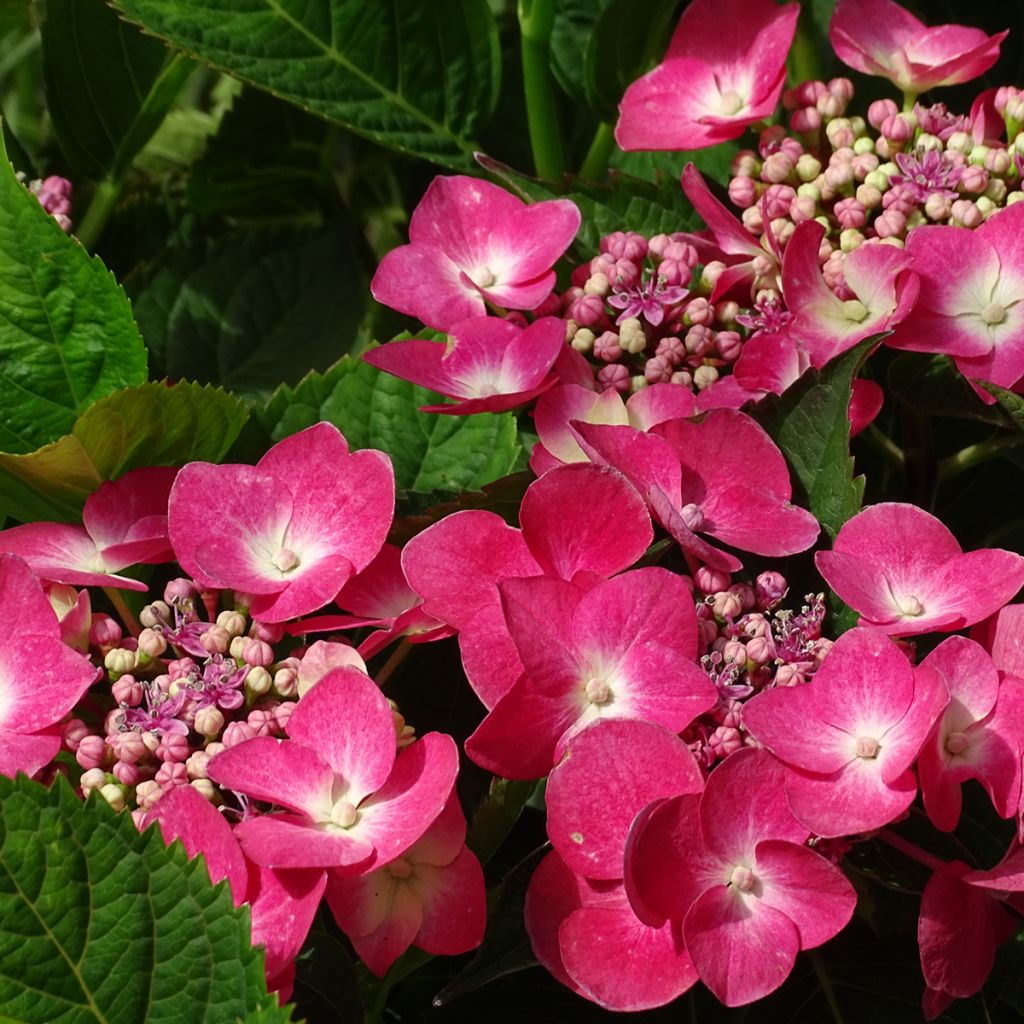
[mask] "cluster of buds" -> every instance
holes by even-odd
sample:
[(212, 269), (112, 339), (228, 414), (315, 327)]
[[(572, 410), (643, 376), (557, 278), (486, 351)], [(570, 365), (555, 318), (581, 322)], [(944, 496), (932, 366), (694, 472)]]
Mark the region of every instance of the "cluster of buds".
[[(1024, 99), (1016, 88), (1004, 88), (977, 100), (970, 117), (953, 114), (942, 103), (901, 111), (892, 99), (877, 100), (868, 107), (867, 117), (845, 116), (854, 88), (847, 78), (806, 82), (784, 94), (783, 103), (789, 113), (789, 128), (776, 124), (760, 134), (758, 151), (742, 150), (733, 162), (728, 196), (742, 212), (743, 225), (769, 248), (769, 234), (781, 248), (800, 222), (817, 218), (827, 229), (821, 260), (826, 261), (826, 279), (837, 276), (842, 256), (871, 238), (899, 245), (912, 228), (929, 223), (976, 228), (997, 210), (1024, 197), (1020, 187), (1024, 134), (1015, 115), (1024, 112)], [(1005, 134), (1008, 142), (989, 134)]]
[(780, 607), (789, 589), (786, 581), (778, 572), (762, 572), (754, 582), (732, 582), (728, 573), (702, 566), (694, 577), (701, 663), (720, 693), (718, 705), (687, 728), (684, 738), (704, 769), (751, 743), (742, 726), (742, 705), (748, 698), (770, 687), (799, 685), (810, 680), (833, 645), (820, 634), (825, 614), (823, 595), (808, 595), (799, 613)]
[[(166, 586), (163, 599), (145, 606), (139, 618), (143, 627), (138, 637), (126, 636), (117, 620), (96, 615), (90, 631), (90, 645), (103, 663), (111, 701), (94, 727), (75, 717), (63, 726), (63, 744), (84, 771), (79, 782), (84, 796), (96, 789), (115, 809), (127, 808), (140, 817), (166, 793), (177, 786), (190, 785), (209, 801), (245, 811), (236, 794), (222, 790), (207, 775), (207, 765), (216, 754), (258, 736), (283, 737), (297, 700), (329, 666), (303, 667), (305, 648), (295, 647), (279, 658), (275, 650), (284, 637), (284, 628), (251, 621), (242, 610), (226, 609), (216, 613), (216, 595), (200, 593), (191, 581), (177, 578)], [(398, 747), (408, 746), (416, 735), (392, 703)], [(361, 661), (353, 654), (348, 663)]]
[(561, 296), (552, 294), (537, 315), (561, 314), (566, 320), (566, 342), (592, 361), (599, 389), (631, 393), (650, 384), (672, 382), (699, 392), (710, 387), (740, 355), (742, 342), (735, 321), (739, 309), (735, 302), (710, 303), (709, 298), (713, 282), (699, 274), (697, 250), (683, 233), (659, 234), (648, 239), (634, 232), (616, 232), (601, 239), (599, 255), (572, 270), (571, 285)]
[(65, 233), (70, 234), (72, 229), (71, 213), (72, 207), (71, 201), (72, 185), (70, 181), (60, 176), (50, 176), (44, 179), (34, 179), (27, 182), (24, 173), (19, 173), (18, 177), (37, 198), (43, 207), (54, 219)]

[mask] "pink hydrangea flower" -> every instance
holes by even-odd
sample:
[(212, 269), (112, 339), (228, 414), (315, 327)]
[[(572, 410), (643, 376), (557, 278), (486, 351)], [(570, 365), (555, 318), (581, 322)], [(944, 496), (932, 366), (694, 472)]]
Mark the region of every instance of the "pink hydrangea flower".
[(615, 139), (623, 150), (696, 150), (740, 136), (745, 127), (772, 114), (784, 85), (786, 57), (795, 32), (800, 7), (796, 4), (775, 5), (758, 0), (696, 0), (686, 8), (676, 28), (663, 62), (628, 87), (620, 105)]
[(510, 527), (501, 517), (489, 511), (469, 510), (448, 515), (407, 542), (401, 561), (410, 584), (423, 599), (423, 610), (458, 630), (462, 662), (471, 686), (486, 706), (491, 709), (522, 673), (522, 664), (504, 621), (497, 582), (510, 577), (548, 576), (583, 583), (608, 578), (633, 564), (644, 553), (654, 534), (644, 502), (620, 472), (583, 463), (551, 469), (528, 487), (519, 510), (521, 531)]
[(286, 438), (271, 448), (256, 466), (192, 463), (181, 470), (169, 497), (169, 533), (178, 561), (200, 586), (213, 589), (232, 589), (252, 595), (250, 607), (253, 617), (270, 624), (311, 613), (332, 600), (348, 579), (369, 564), (384, 543), (394, 513), (394, 477), (390, 461), (384, 453), (372, 450), (350, 452), (344, 436), (332, 424), (323, 422)]
[(178, 470), (174, 468), (152, 467), (130, 471), (114, 482), (106, 482), (86, 500), (82, 515), (83, 525), (41, 522), (30, 523), (0, 531), (0, 551), (20, 555), (40, 579), (79, 586), (104, 586), (143, 591), (147, 589), (147, 584), (117, 574), (121, 569), (136, 564), (153, 564), (172, 560), (174, 556), (168, 538), (167, 516), (168, 496)]
[(677, 732), (717, 702), (717, 691), (707, 674), (696, 664), (697, 626), (692, 597), (679, 576), (657, 566), (629, 571), (585, 590), (567, 581), (543, 577), (502, 580), (499, 585), (507, 626), (525, 670), (466, 742), (466, 753), (478, 764), (505, 778), (536, 778), (548, 774), (568, 738), (596, 719), (626, 717), (657, 723)]
[(554, 850), (539, 865), (531, 879), (524, 910), (525, 923), (536, 959), (557, 979), (571, 990), (612, 1011), (637, 1011), (665, 1005), (689, 989), (698, 979), (691, 959), (680, 939), (678, 922), (663, 920), (652, 926), (640, 918), (630, 904), (622, 879), (608, 881), (590, 880), (572, 871)]
[(985, 787), (998, 813), (1006, 819), (1015, 816), (1020, 801), (1022, 742), (1020, 723), (1024, 716), (1024, 682), (1001, 674), (978, 642), (955, 635), (944, 640), (921, 663), (939, 673), (949, 690), (951, 701), (926, 741), (917, 763), (925, 808), (935, 827), (952, 832), (960, 818), (962, 782), (975, 778)]
[(382, 977), (393, 962), (412, 945), (434, 955), (456, 955), (476, 948), (482, 942), (487, 915), (484, 876), (478, 860), (465, 844), (465, 822), (457, 798), (453, 796), (432, 826), (412, 846), (386, 866), (368, 874), (352, 878), (330, 871), (326, 899), (335, 919), (368, 969)]
[(636, 913), (649, 923), (665, 919), (681, 921), (684, 944), (702, 980), (725, 1006), (740, 1006), (758, 999), (777, 989), (791, 972), (798, 950), (817, 947), (837, 934), (849, 921), (857, 899), (853, 887), (833, 864), (804, 845), (810, 833), (788, 808), (783, 766), (765, 751), (747, 749), (732, 754), (710, 775), (702, 796), (684, 795), (653, 804), (636, 822), (627, 851), (626, 887)]
[(793, 813), (811, 830), (824, 837), (844, 836), (882, 827), (902, 814), (912, 802), (918, 788), (911, 768), (931, 730), (950, 699), (942, 678), (931, 667), (912, 667), (900, 649), (880, 630), (856, 628), (839, 637), (809, 684), (793, 687), (778, 687), (761, 692), (743, 706), (743, 723), (754, 738), (787, 765), (786, 794)]
[(939, 520), (914, 505), (899, 503), (880, 503), (864, 509), (841, 527), (831, 551), (815, 553), (817, 569), (840, 598), (861, 615), (860, 625), (871, 625), (895, 636), (915, 635), (936, 630), (953, 631), (974, 624), (1004, 605), (1024, 584), (1024, 557), (1002, 549), (984, 549), (964, 554), (955, 538)]
[(456, 404), (423, 405), (422, 411), (456, 415), (504, 411), (524, 404), (557, 382), (553, 367), (564, 346), (565, 322), (559, 317), (542, 317), (524, 329), (508, 321), (492, 317), (473, 317), (450, 325), (448, 342), (423, 340), (396, 341), (364, 353), (363, 358), (368, 363), (395, 376), (459, 400)]
[(965, 377), (1011, 388), (1024, 374), (1024, 208), (1016, 203), (997, 213), (975, 230), (947, 225), (915, 228), (907, 238), (907, 251), (913, 258), (915, 271), (920, 275), (921, 289), (916, 306), (886, 343), (895, 348), (949, 354)]
[(57, 724), (78, 702), (97, 676), (97, 670), (86, 657), (62, 643), (57, 618), (39, 583), (23, 560), (13, 555), (0, 555), (0, 773), (12, 777), (19, 771), (32, 775), (49, 762), (60, 750), (61, 740)]
[(435, 177), (412, 215), (409, 232), (410, 243), (390, 251), (381, 262), (370, 285), (376, 300), (443, 332), (459, 321), (487, 314), (486, 302), (510, 309), (534, 309), (548, 296), (556, 280), (552, 268), (572, 241), (580, 224), (580, 212), (570, 200), (550, 200), (528, 206), (493, 183), (465, 176)]
[(208, 776), (222, 786), (281, 807), (284, 811), (248, 818), (234, 830), (246, 856), (264, 866), (291, 868), (343, 868), (356, 875), (386, 864), (409, 848), (439, 815), (451, 793), (458, 767), (458, 753), (450, 736), (431, 732), (397, 753), (394, 718), (389, 703), (372, 680), (354, 668), (338, 668), (326, 675), (300, 700), (288, 721), (289, 740), (255, 737), (221, 752), (207, 765)]
[(1005, 31), (989, 37), (982, 30), (953, 24), (928, 27), (893, 0), (838, 0), (829, 27), (829, 37), (837, 56), (850, 67), (867, 74), (885, 77), (905, 93), (916, 95), (936, 87), (969, 81), (987, 71), (998, 60), (1000, 43), (1009, 34)]
[(712, 566), (732, 573), (743, 565), (738, 558), (710, 543), (709, 539), (762, 555), (792, 554), (809, 548), (818, 536), (820, 526), (810, 513), (791, 504), (792, 491), (786, 461), (767, 433), (749, 416), (734, 410), (719, 409), (708, 412), (699, 422), (679, 419), (663, 422), (644, 433), (628, 427), (573, 423), (583, 446), (593, 458), (618, 468), (647, 500), (653, 514), (689, 554)]
[(183, 785), (169, 789), (143, 818), (141, 828), (157, 822), (166, 844), (179, 838), (190, 858), (202, 854), (213, 883), (227, 878), (236, 907), (246, 903), (250, 906), (252, 944), (265, 946), (265, 971), (268, 989), (281, 992), (284, 999), (289, 998), (294, 974), (294, 962), (307, 936), (327, 882), (326, 873), (320, 869), (294, 869), (284, 870), (262, 867), (245, 858), (229, 824), (215, 808), (191, 786)]

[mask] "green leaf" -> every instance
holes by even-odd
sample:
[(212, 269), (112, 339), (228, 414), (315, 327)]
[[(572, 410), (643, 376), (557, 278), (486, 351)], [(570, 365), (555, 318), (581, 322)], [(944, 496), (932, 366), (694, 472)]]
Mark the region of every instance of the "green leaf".
[(586, 49), (584, 84), (588, 102), (603, 120), (613, 124), (617, 119), (619, 102), (628, 85), (647, 71), (665, 52), (674, 21), (677, 0), (650, 0), (644, 7), (642, 16), (638, 16), (635, 0), (613, 0), (601, 13)]
[(458, 170), (471, 171), (475, 136), (493, 111), (499, 88), (500, 58), (496, 25), (487, 0), (434, 0), (430, 3), (388, 4), (373, 0), (265, 0), (224, 0), (212, 6), (205, 0), (114, 0), (114, 6), (152, 33), (232, 75), (391, 148)]
[[(263, 956), (250, 946), (248, 909), (234, 907), (227, 883), (212, 886), (203, 860), (188, 861), (180, 842), (165, 848), (157, 828), (140, 834), (129, 814), (118, 814), (96, 797), (84, 805), (61, 775), (51, 790), (20, 776), (16, 781), (0, 779), (0, 1014), (27, 1024), (100, 1024), (104, 1022), (232, 1022), (270, 1005), (263, 978)], [(282, 1020), (279, 1016), (256, 1016), (255, 1021)]]
[(48, 107), (57, 139), (74, 175), (97, 180), (123, 172), (165, 116), (186, 76), (193, 70), (187, 62), (179, 62), (168, 77), (172, 55), (166, 46), (124, 23), (102, 0), (46, 0), (46, 17), (42, 29), (43, 65)]
[(667, 179), (681, 189), (680, 179), (683, 169), (692, 162), (704, 177), (725, 185), (729, 182), (732, 161), (740, 149), (737, 141), (729, 141), (701, 150), (681, 152), (647, 151), (625, 152), (616, 148), (611, 156), (610, 165), (633, 177), (656, 182)]
[(78, 520), (84, 500), (104, 482), (141, 466), (179, 465), (191, 461), (219, 461), (236, 438), (249, 414), (239, 400), (221, 390), (184, 381), (171, 386), (154, 381), (136, 387), (124, 389), (96, 402), (75, 423), (70, 433), (30, 454), (0, 454), (0, 505), (8, 514), (23, 521), (37, 519)]
[(678, 179), (664, 178), (657, 182), (645, 181), (612, 171), (607, 185), (590, 183), (579, 179), (570, 180), (567, 191), (559, 192), (490, 158), (479, 157), (478, 162), (526, 201), (535, 202), (555, 198), (570, 198), (581, 210), (582, 222), (573, 247), (581, 258), (589, 259), (598, 253), (601, 238), (614, 231), (629, 230), (649, 236), (660, 233), (697, 230), (703, 225), (683, 193)]
[(323, 121), (258, 90), (246, 88), (225, 115), (218, 131), (192, 169), (187, 185), (188, 205), (201, 214), (251, 215), (266, 219), (273, 216), (294, 215), (317, 208), (321, 200), (323, 180), (323, 149), (328, 127)]
[(184, 377), (222, 385), (236, 392), (270, 391), (280, 383), (294, 384), (310, 369), (324, 370), (352, 345), (365, 308), (366, 283), (356, 255), (353, 234), (344, 224), (333, 223), (320, 227), (239, 232), (217, 241), (199, 267), (172, 259), (150, 284), (156, 295), (147, 302), (148, 287), (139, 292), (139, 325), (170, 378)]
[(586, 68), (585, 62), (587, 45), (601, 13), (612, 0), (557, 0), (555, 19), (550, 41), (552, 70), (559, 84), (574, 101), (584, 102), (586, 97), (584, 81)]
[(1000, 409), (1004, 412), (1010, 423), (1024, 433), (1024, 398), (1014, 392), (984, 381), (979, 381), (979, 385), (995, 398)]
[(897, 355), (890, 364), (887, 376), (888, 389), (902, 401), (916, 410), (936, 416), (948, 416), (975, 420), (996, 426), (1007, 427), (1011, 425), (1011, 419), (1000, 405), (986, 405), (947, 356), (908, 352)]
[(382, 372), (359, 359), (344, 358), (324, 374), (312, 373), (294, 388), (281, 386), (257, 417), (275, 441), (324, 419), (336, 424), (354, 449), (375, 448), (386, 452), (393, 461), (398, 491), (428, 492), (439, 491), (450, 493), (476, 489), (511, 472), (519, 452), (515, 418), (512, 413), (451, 416), (418, 412), (418, 406), (444, 401), (439, 395)]
[(77, 417), (97, 399), (118, 388), (141, 383), (146, 380), (146, 354), (125, 295), (107, 269), (64, 232), (17, 179), (0, 146), (0, 451), (27, 453), (70, 431)]
[[(753, 414), (781, 449), (795, 475), (799, 501), (813, 513), (832, 541), (845, 522), (859, 511), (862, 505), (865, 479), (854, 475), (854, 463), (849, 450), (850, 423), (849, 408), (853, 381), (867, 356), (881, 339), (876, 335), (834, 359), (821, 371), (809, 370), (781, 396), (769, 396), (756, 405)], [(831, 606), (839, 632), (855, 624), (855, 616), (835, 598)]]

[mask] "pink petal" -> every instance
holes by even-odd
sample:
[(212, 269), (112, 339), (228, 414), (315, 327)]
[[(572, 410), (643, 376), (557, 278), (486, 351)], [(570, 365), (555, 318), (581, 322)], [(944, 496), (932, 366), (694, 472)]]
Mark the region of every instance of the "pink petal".
[(252, 921), (252, 944), (265, 946), (265, 972), (268, 979), (273, 979), (291, 966), (302, 947), (310, 929), (326, 885), (327, 875), (323, 870), (277, 870), (251, 864), (249, 889), (246, 898), (251, 907)]
[(547, 829), (551, 842), (571, 869), (590, 878), (622, 878), (625, 843), (635, 815), (651, 801), (686, 793), (698, 793), (703, 787), (702, 776), (688, 747), (673, 733), (658, 725), (629, 719), (606, 719), (594, 723), (568, 741), (566, 755), (549, 775), (546, 791)]
[[(584, 461), (587, 457), (580, 447), (569, 424), (573, 420), (595, 423), (627, 425), (628, 414), (620, 396), (614, 389), (598, 393), (576, 384), (562, 384), (544, 393), (539, 399), (534, 411), (534, 427), (541, 443), (548, 453), (562, 463)], [(680, 388), (673, 388), (674, 391), (685, 391)], [(653, 390), (649, 388), (637, 394)]]
[(591, 459), (613, 467), (623, 474), (642, 496), (647, 497), (653, 486), (659, 487), (677, 508), (680, 489), (680, 475), (679, 460), (670, 446), (660, 437), (624, 426), (611, 426), (574, 422), (573, 427), (579, 436), (581, 445)]
[(458, 752), (450, 735), (432, 732), (425, 735), (399, 753), (387, 782), (359, 805), (359, 819), (351, 831), (360, 838), (371, 843), (375, 850), (374, 866), (381, 866), (400, 855), (419, 838), (438, 817), (449, 799), (458, 769)]
[(58, 729), (32, 734), (24, 734), (0, 732), (0, 774), (12, 778), (19, 772), (32, 776), (55, 758), (61, 747), (61, 737)]
[[(607, 577), (623, 570), (640, 558), (652, 540), (653, 531), (644, 501), (623, 475), (613, 469), (584, 464), (554, 468), (527, 488), (520, 511), (523, 537), (544, 573), (570, 581), (577, 572), (586, 570)], [(607, 524), (614, 521), (617, 527), (612, 531), (607, 530)], [(588, 509), (585, 516), (578, 515), (581, 508)]]
[(419, 865), (409, 881), (423, 908), (422, 922), (414, 943), (420, 948), (435, 955), (456, 955), (476, 948), (482, 942), (487, 917), (485, 881), (481, 866), (474, 854), (464, 845), (454, 860), (443, 866)]
[(983, 644), (990, 652), (997, 668), (1018, 677), (1024, 677), (1024, 604), (1006, 605), (993, 616), (971, 629), (971, 637)]
[(331, 791), (335, 776), (329, 765), (313, 750), (293, 740), (282, 741), (268, 737), (255, 737), (219, 753), (208, 763), (208, 776), (222, 786), (289, 809), (317, 820), (328, 817), (332, 806)]
[(394, 376), (445, 395), (458, 396), (461, 392), (453, 391), (454, 383), (445, 361), (449, 346), (443, 341), (421, 340), (392, 341), (391, 343), (363, 352), (363, 360), (376, 368)]
[(97, 669), (89, 659), (67, 647), (53, 636), (26, 635), (18, 639), (17, 645), (5, 644), (0, 649), (0, 725), (6, 732), (35, 733), (52, 725), (69, 713), (97, 677)]
[(582, 687), (586, 680), (579, 679), (584, 669), (573, 627), (574, 617), (584, 595), (583, 589), (561, 579), (549, 577), (502, 580), (499, 586), (503, 609), (509, 633), (515, 643), (525, 670), (540, 691), (553, 696), (564, 694), (567, 688), (577, 684)]
[(374, 854), (373, 845), (350, 830), (333, 829), (328, 830), (310, 822), (308, 818), (290, 814), (266, 814), (242, 821), (234, 831), (247, 858), (262, 866), (273, 868), (366, 868)]
[(782, 913), (798, 927), (801, 949), (811, 949), (824, 943), (840, 932), (851, 919), (857, 900), (855, 889), (838, 868), (821, 855), (805, 847), (774, 840), (767, 840), (758, 844), (756, 851), (756, 872), (763, 885), (762, 903)]
[(782, 913), (763, 903), (743, 896), (730, 887), (723, 885), (709, 889), (700, 896), (690, 909), (684, 922), (684, 935), (687, 948), (701, 979), (721, 1002), (730, 1007), (744, 1005), (763, 997), (778, 988), (789, 975), (800, 947), (798, 928)]
[(716, 241), (726, 254), (733, 256), (745, 256), (749, 259), (767, 256), (765, 251), (751, 233), (747, 231), (737, 217), (714, 197), (696, 166), (691, 163), (684, 168), (681, 181), (684, 192), (698, 214), (713, 234)]
[(178, 786), (164, 794), (144, 817), (142, 826), (143, 830), (154, 821), (158, 822), (165, 843), (169, 845), (175, 839), (180, 839), (189, 857), (193, 858), (202, 853), (211, 879), (215, 883), (225, 878), (228, 880), (236, 906), (245, 901), (249, 879), (247, 867), (238, 842), (225, 818), (192, 786)]
[[(130, 471), (114, 482), (105, 483), (87, 499), (82, 514), (83, 524), (98, 548), (102, 550), (127, 545), (139, 545), (140, 552), (134, 561), (170, 560), (172, 554), (167, 536), (166, 521), (169, 493), (178, 471), (175, 467), (147, 467)], [(151, 552), (148, 556), (141, 553), (142, 544), (148, 546)], [(111, 559), (111, 551), (105, 551), (107, 559)], [(134, 563), (126, 560), (120, 566)]]
[[(396, 749), (394, 718), (387, 700), (374, 682), (364, 673), (355, 668), (341, 667), (332, 670), (315, 684), (298, 702), (288, 722), (289, 737), (304, 748), (318, 752), (317, 756), (329, 765), (336, 778), (333, 784), (334, 800), (345, 798), (355, 805), (385, 784), (395, 763)], [(339, 788), (342, 783), (345, 788), (343, 794)]]
[(57, 616), (38, 580), (26, 562), (19, 556), (4, 553), (0, 555), (0, 640), (5, 641), (28, 634), (58, 638), (59, 628)]
[[(422, 906), (413, 888), (398, 882), (382, 888), (381, 894), (387, 896), (387, 907), (384, 919), (377, 929), (365, 935), (350, 936), (353, 947), (361, 959), (371, 971), (379, 977), (383, 977), (391, 965), (414, 941), (422, 923)], [(336, 894), (334, 905), (339, 901)]]

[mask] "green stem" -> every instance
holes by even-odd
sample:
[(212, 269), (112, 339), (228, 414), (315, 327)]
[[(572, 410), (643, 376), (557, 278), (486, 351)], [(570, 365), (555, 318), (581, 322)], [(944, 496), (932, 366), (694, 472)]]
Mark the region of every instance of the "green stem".
[(113, 180), (108, 177), (97, 186), (84, 218), (74, 231), (76, 237), (87, 250), (92, 251), (120, 197), (122, 182)]
[(518, 15), (521, 31), (521, 55), (529, 134), (536, 172), (542, 179), (553, 182), (560, 182), (565, 172), (565, 160), (556, 104), (557, 91), (550, 67), (550, 39), (556, 12), (556, 0), (519, 0)]
[(816, 81), (822, 79), (822, 71), (815, 34), (812, 14), (808, 5), (805, 1), (801, 6), (801, 10), (794, 39), (787, 59), (789, 86), (795, 86), (806, 81)]
[(580, 178), (591, 181), (604, 181), (607, 176), (608, 163), (615, 146), (614, 129), (612, 125), (606, 122), (602, 122), (597, 129), (580, 169)]
[(392, 964), (377, 988), (374, 1000), (366, 1015), (365, 1024), (379, 1024), (383, 1017), (389, 995), (394, 986), (433, 958), (433, 956), (417, 948), (410, 948)]
[(864, 431), (862, 436), (880, 455), (896, 469), (902, 470), (905, 462), (905, 455), (902, 449), (874, 424), (870, 424)]
[(141, 631), (140, 624), (118, 590), (112, 587), (103, 587), (104, 592), (113, 607), (121, 618), (123, 624), (136, 638)]
[(820, 987), (830, 1011), (835, 1024), (845, 1024), (840, 1006), (831, 982), (823, 963), (817, 951), (813, 951), (808, 954)]
[(902, 112), (907, 113), (912, 113), (918, 94), (908, 91), (903, 93), (903, 105)]
[(953, 455), (938, 462), (938, 481), (945, 482), (969, 469), (1001, 454), (1008, 449), (1018, 446), (1019, 440), (1014, 436), (1000, 436), (968, 446)]

